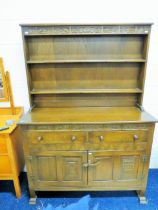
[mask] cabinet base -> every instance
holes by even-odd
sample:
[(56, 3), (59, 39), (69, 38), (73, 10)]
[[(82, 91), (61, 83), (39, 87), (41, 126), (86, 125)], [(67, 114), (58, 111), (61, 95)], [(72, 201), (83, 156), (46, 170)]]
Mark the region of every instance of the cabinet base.
[[(148, 204), (148, 201), (144, 193), (140, 191), (137, 191), (137, 193), (139, 200), (140, 204), (144, 204), (144, 205)], [(30, 198), (29, 203), (31, 205), (36, 205), (37, 200), (37, 196), (35, 197)]]

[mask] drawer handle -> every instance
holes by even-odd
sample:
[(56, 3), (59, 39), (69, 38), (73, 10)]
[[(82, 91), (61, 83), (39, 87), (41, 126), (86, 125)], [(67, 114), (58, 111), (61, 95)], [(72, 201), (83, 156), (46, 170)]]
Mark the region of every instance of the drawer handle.
[(42, 141), (43, 139), (43, 137), (42, 136), (38, 136), (37, 139), (38, 141)]
[(72, 136), (71, 138), (72, 142), (76, 141), (77, 140), (76, 136)]
[(84, 167), (86, 168), (90, 165), (88, 163), (84, 163), (83, 166)]
[(97, 166), (99, 163), (99, 161), (97, 161), (93, 163), (89, 163), (89, 166)]
[(136, 135), (133, 136), (134, 141), (138, 140), (140, 138)]
[(90, 162), (82, 164), (84, 165), (82, 166), (86, 168), (89, 167), (97, 166), (99, 163), (99, 161), (97, 161), (93, 163)]
[(99, 140), (102, 141), (104, 141), (104, 136), (99, 136)]

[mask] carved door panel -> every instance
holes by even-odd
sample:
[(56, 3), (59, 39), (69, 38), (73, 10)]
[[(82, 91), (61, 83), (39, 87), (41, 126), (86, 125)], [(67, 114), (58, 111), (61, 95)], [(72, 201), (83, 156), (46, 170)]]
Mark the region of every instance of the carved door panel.
[(118, 160), (117, 158), (118, 170), (117, 179), (124, 182), (126, 181), (131, 182), (140, 182), (143, 177), (143, 173), (145, 166), (145, 164), (147, 160), (146, 156), (145, 156), (140, 153), (135, 153), (131, 154), (120, 154)]
[(145, 156), (139, 152), (129, 152), (128, 155), (124, 152), (115, 152), (93, 151), (88, 153), (88, 160), (89, 164), (88, 175), (88, 184), (89, 186), (108, 187), (115, 187), (119, 189), (119, 187), (123, 187), (141, 185), (144, 174), (145, 167), (145, 163), (148, 161), (146, 156)]
[(46, 151), (44, 152), (36, 153), (32, 155), (32, 163), (33, 179), (34, 185), (35, 185), (37, 189), (50, 189), (53, 187), (68, 187), (83, 186), (88, 183), (87, 182), (87, 169), (83, 167), (83, 164), (87, 162), (87, 152), (69, 151)]

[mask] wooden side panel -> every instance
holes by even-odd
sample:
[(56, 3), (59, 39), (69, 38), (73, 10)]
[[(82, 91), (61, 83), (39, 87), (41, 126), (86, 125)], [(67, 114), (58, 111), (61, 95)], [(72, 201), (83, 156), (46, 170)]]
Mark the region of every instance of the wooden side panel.
[(1, 135), (0, 136), (0, 155), (7, 154), (8, 153), (7, 146), (7, 141), (8, 135), (3, 135), (5, 134)]
[(24, 157), (22, 143), (23, 143), (22, 132), (21, 134), (20, 129), (21, 128), (17, 127), (10, 136), (10, 140), (9, 144), (10, 148), (10, 152), (12, 153), (11, 157), (12, 161), (14, 164), (13, 163), (14, 173), (17, 175), (15, 176), (19, 176), (20, 172), (23, 170), (24, 166)]
[(2, 176), (4, 174), (11, 174), (12, 173), (12, 169), (10, 160), (8, 156), (7, 155), (5, 156), (0, 156), (0, 176)]

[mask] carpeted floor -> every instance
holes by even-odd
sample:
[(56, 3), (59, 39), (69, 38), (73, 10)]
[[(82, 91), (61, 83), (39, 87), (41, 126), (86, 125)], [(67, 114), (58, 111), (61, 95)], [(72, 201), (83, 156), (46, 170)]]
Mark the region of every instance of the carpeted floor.
[(27, 182), (26, 174), (22, 173), (21, 177), (22, 196), (19, 200), (15, 198), (13, 184), (11, 181), (0, 181), (0, 210), (55, 210), (61, 210), (59, 209), (68, 210), (76, 210), (80, 209), (87, 210), (158, 210), (158, 169), (150, 169), (146, 196), (147, 194), (148, 204), (146, 205), (140, 205), (137, 197), (135, 191), (129, 192), (71, 192), (46, 192), (38, 193), (37, 205), (31, 207), (28, 203), (29, 198)]

